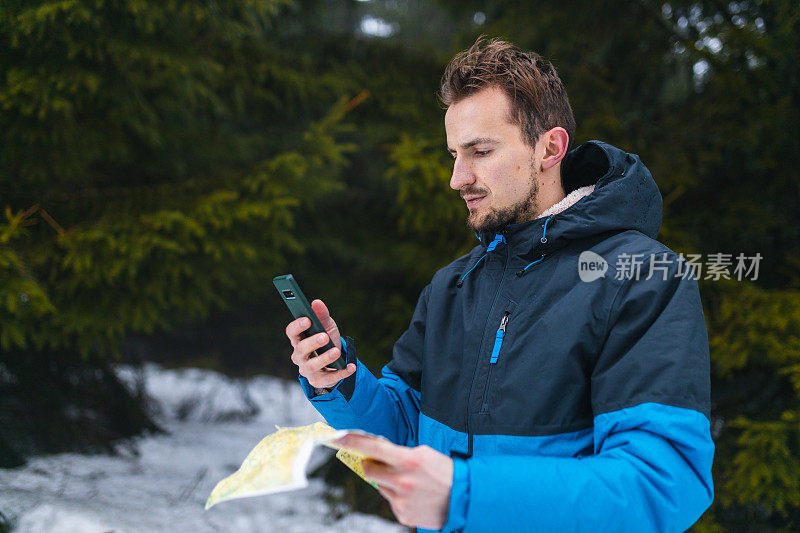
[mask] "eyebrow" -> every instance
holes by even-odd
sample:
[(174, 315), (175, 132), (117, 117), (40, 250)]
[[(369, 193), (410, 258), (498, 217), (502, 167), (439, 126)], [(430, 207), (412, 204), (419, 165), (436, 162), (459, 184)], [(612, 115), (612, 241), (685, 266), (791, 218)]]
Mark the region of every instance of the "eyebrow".
[[(461, 144), (460, 147), (463, 149), (467, 149), (479, 144), (499, 144), (499, 141), (495, 139), (487, 137), (480, 137)], [(456, 151), (448, 146), (447, 149), (451, 153)]]

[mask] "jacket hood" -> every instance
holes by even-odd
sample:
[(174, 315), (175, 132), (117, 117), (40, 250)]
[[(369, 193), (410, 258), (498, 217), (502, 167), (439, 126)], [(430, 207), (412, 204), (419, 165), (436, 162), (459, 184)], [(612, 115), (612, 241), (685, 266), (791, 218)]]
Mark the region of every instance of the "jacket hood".
[[(564, 246), (570, 241), (609, 232), (613, 234), (628, 230), (636, 230), (652, 238), (656, 238), (661, 224), (662, 214), (662, 198), (659, 190), (649, 171), (637, 155), (627, 153), (605, 142), (594, 140), (585, 143), (570, 151), (562, 161), (562, 182), (566, 194), (585, 186), (594, 185), (593, 191), (562, 211), (555, 214), (520, 223), (508, 225), (501, 233), (513, 254), (525, 256), (533, 260)], [(483, 246), (488, 246), (495, 238), (495, 234), (483, 233), (478, 236)]]

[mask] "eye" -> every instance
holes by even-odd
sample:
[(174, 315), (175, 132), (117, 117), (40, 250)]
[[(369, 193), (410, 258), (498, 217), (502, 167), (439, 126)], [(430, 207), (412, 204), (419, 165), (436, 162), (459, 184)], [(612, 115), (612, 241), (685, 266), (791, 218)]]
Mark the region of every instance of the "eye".
[(483, 151), (475, 151), (475, 154), (480, 157), (482, 157), (487, 155), (492, 151), (490, 150), (487, 150)]

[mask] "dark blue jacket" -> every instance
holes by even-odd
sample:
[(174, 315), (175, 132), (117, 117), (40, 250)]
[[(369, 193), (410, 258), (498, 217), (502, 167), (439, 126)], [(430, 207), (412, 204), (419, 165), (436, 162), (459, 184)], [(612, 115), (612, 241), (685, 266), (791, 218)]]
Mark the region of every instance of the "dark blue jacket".
[[(422, 292), (408, 330), (398, 340), (379, 380), (359, 361), (357, 373), (342, 382), (330, 393), (316, 396), (304, 377), (300, 380), (309, 398), (328, 423), (337, 428), (361, 428), (406, 446), (427, 445), (454, 458), (454, 475), (446, 531), (683, 531), (695, 522), (714, 499), (711, 471), (714, 447), (709, 429), (710, 401), (709, 346), (697, 283), (676, 254), (655, 239), (661, 223), (662, 203), (658, 187), (638, 157), (594, 140), (570, 152), (562, 163), (562, 180), (566, 192), (594, 183), (593, 192), (559, 214), (509, 226), (499, 235), (480, 235), (481, 245), (437, 272)], [(607, 262), (605, 275), (593, 281), (581, 281), (578, 257), (589, 250)], [(344, 350), (353, 361), (356, 349), (350, 339)]]

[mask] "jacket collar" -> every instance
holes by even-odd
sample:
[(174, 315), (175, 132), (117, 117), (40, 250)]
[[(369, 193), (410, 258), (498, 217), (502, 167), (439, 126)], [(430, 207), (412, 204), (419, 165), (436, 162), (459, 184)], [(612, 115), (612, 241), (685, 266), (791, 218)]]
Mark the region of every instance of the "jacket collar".
[[(585, 197), (591, 194), (595, 188), (594, 184), (575, 189), (561, 200), (544, 211), (535, 219), (521, 223), (511, 224), (505, 227), (500, 233), (503, 237), (505, 242), (515, 254), (525, 255), (533, 248), (544, 248), (544, 246), (534, 246), (537, 242), (541, 245), (546, 245), (548, 241), (547, 233), (552, 234), (554, 228), (552, 224), (554, 215), (561, 213)], [(479, 235), (479, 239), (484, 246), (491, 247), (492, 241), (496, 239), (496, 234), (485, 232)]]
[[(568, 195), (533, 220), (506, 226), (501, 232), (512, 256), (521, 256), (530, 261), (536, 260), (577, 239), (629, 230), (635, 230), (656, 239), (661, 221), (662, 205), (660, 192), (649, 171), (642, 163), (639, 157), (603, 142), (594, 140), (586, 142), (568, 153), (562, 161), (562, 183)], [(485, 248), (495, 239), (495, 235), (485, 233), (477, 236)]]

